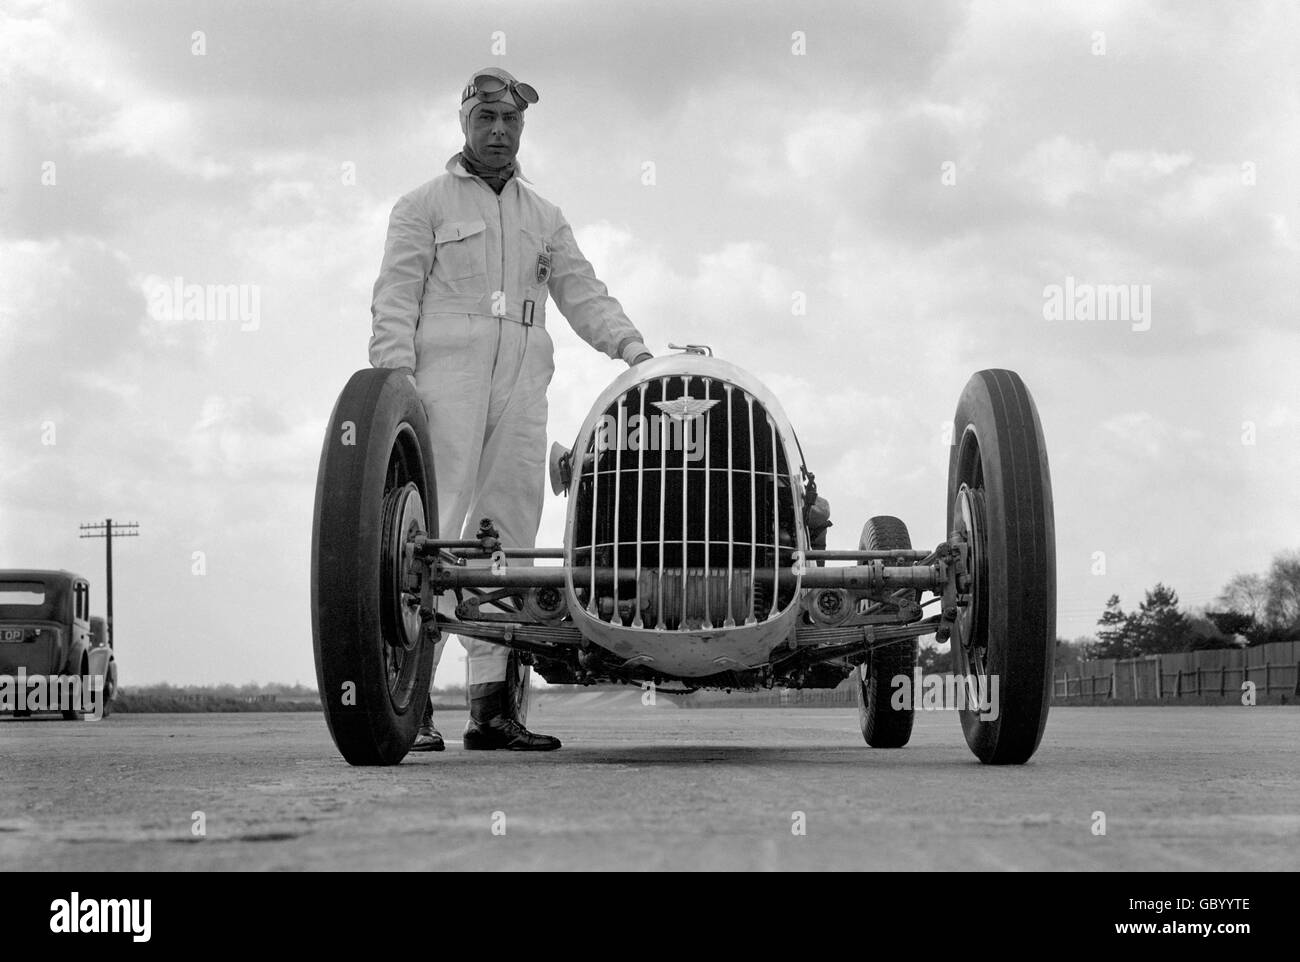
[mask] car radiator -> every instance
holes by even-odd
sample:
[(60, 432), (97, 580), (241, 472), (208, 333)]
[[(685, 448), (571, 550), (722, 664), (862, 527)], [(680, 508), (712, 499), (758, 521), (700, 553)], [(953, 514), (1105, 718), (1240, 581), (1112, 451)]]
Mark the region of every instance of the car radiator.
[(571, 547), (576, 597), (587, 613), (602, 621), (634, 628), (695, 631), (757, 623), (775, 617), (793, 601), (797, 578), (792, 574), (798, 519), (792, 462), (776, 424), (760, 401), (742, 388), (715, 378), (679, 375), (649, 379), (627, 390), (605, 409), (575, 462), (578, 478)]

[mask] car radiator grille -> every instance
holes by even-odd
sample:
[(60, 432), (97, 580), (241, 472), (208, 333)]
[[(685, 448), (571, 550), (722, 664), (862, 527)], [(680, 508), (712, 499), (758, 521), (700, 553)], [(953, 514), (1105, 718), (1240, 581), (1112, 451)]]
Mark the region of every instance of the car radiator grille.
[(797, 512), (789, 458), (777, 426), (761, 402), (743, 389), (715, 378), (679, 375), (652, 379), (628, 390), (606, 409), (576, 463), (579, 472), (572, 541), (575, 591), (585, 612), (602, 621), (630, 627), (663, 630), (695, 630), (757, 623), (776, 616), (792, 602), (796, 585), (791, 566), (796, 545)]

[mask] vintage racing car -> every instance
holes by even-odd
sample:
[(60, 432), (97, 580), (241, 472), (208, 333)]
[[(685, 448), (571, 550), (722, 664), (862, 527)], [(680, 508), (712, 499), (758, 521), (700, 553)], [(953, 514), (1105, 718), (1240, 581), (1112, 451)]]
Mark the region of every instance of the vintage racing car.
[[(569, 498), (563, 547), (523, 549), (502, 543), (489, 518), (469, 541), (438, 531), (434, 481), (438, 452), (430, 450), (422, 402), (401, 372), (371, 369), (353, 374), (333, 409), (319, 465), (312, 546), (312, 616), (317, 673), (328, 725), (342, 757), (354, 765), (396, 764), (411, 748), (424, 706), (435, 640), (446, 631), (506, 645), (551, 684), (652, 683), (683, 689), (831, 688), (853, 676), (864, 740), (872, 747), (901, 747), (910, 739), (915, 705), (894, 702), (891, 682), (915, 669), (919, 635), (953, 640), (954, 676), (971, 693), (958, 712), (968, 745), (983, 763), (1024, 763), (1038, 747), (1048, 715), (1056, 612), (1053, 507), (1047, 458), (1037, 409), (1019, 375), (1007, 370), (979, 371), (958, 399), (949, 464), (945, 541), (931, 548), (913, 548), (904, 522), (884, 515), (866, 522), (858, 551), (825, 549), (828, 510), (781, 405), (756, 378), (699, 346), (624, 371), (596, 398), (571, 450), (552, 449), (551, 486)], [(443, 592), (455, 593), (454, 616), (437, 610)]]

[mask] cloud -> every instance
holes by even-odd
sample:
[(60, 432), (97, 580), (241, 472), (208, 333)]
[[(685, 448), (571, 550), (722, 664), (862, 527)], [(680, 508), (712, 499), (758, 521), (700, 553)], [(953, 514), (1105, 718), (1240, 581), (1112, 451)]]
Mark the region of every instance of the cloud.
[(70, 146), (75, 150), (90, 152), (116, 152), (127, 158), (147, 157), (175, 167), (181, 171), (208, 181), (226, 177), (232, 173), (231, 167), (211, 157), (196, 154), (195, 147), (199, 132), (193, 108), (188, 104), (174, 100), (144, 97), (117, 107), (90, 134), (70, 139)]
[(193, 473), (198, 478), (223, 478), (232, 480), (286, 478), (300, 480), (313, 478), (326, 421), (326, 417), (290, 419), (283, 410), (271, 405), (265, 397), (211, 395), (204, 398), (197, 418), (191, 430), (187, 447)]
[(0, 390), (5, 391), (6, 411), (11, 417), (76, 389), (87, 372), (103, 374), (119, 363), (134, 364), (139, 343), (139, 310), (142, 304), (130, 282), (127, 254), (98, 239), (74, 236), (50, 241), (0, 241), (0, 259), (6, 266), (0, 274), (0, 339), (6, 347), (0, 355)]
[(1015, 176), (1036, 187), (1047, 204), (1054, 207), (1063, 207), (1076, 195), (1092, 193), (1096, 188), (1103, 165), (1095, 146), (1074, 144), (1062, 135), (1038, 145), (1018, 164)]

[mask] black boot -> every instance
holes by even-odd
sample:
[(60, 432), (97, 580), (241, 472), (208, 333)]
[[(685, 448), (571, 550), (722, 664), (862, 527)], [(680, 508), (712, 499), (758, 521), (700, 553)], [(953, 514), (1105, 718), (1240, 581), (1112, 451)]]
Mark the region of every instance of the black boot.
[(468, 750), (490, 750), (503, 749), (519, 751), (548, 751), (560, 748), (562, 743), (555, 737), (531, 733), (513, 717), (508, 708), (509, 703), (507, 682), (501, 681), (469, 686), (470, 716), (463, 738), (463, 747)]
[(427, 698), (425, 711), (414, 742), (410, 750), (415, 752), (438, 751), (446, 750), (443, 738), (433, 725), (433, 702), (430, 694)]

